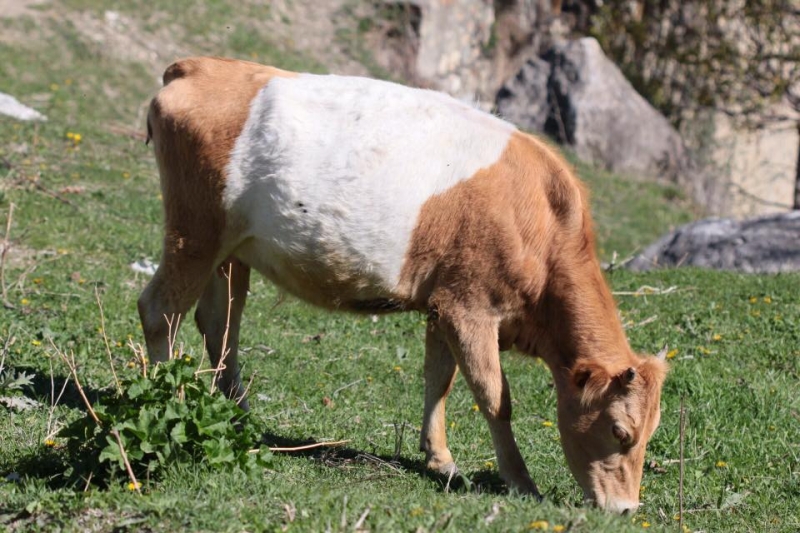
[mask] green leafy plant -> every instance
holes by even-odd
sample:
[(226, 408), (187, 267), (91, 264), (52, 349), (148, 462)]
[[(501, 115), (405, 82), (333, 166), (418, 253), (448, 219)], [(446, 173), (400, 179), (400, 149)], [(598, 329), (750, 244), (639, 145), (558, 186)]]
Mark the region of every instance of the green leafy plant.
[(20, 372), (4, 371), (0, 370), (0, 396), (10, 396), (22, 394), (24, 387), (33, 385), (32, 378), (35, 376), (22, 371)]
[[(246, 424), (248, 414), (220, 392), (214, 392), (200, 375), (189, 357), (181, 357), (152, 367), (149, 371), (121, 381), (119, 394), (97, 401), (92, 407), (95, 417), (90, 412), (65, 427), (58, 435), (67, 439), (67, 449), (70, 457), (84, 457), (83, 464), (76, 468), (76, 475), (85, 470), (113, 475), (118, 473), (135, 472), (137, 476), (157, 477), (167, 465), (186, 464), (206, 464), (213, 467), (237, 469), (251, 475), (269, 464), (271, 456), (268, 450), (253, 450), (260, 438), (252, 424)], [(131, 471), (127, 470), (126, 462), (130, 463)]]

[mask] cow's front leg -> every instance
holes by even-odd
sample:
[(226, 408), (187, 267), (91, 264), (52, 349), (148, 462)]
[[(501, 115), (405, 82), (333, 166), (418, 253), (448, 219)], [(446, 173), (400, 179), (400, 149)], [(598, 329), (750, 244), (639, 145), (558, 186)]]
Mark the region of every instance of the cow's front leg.
[(453, 315), (455, 317), (440, 325), (445, 328), (450, 347), (483, 415), (488, 422), (497, 458), (500, 476), (512, 490), (540, 497), (537, 487), (531, 479), (514, 437), (510, 423), (512, 411), (509, 386), (500, 364), (498, 340), (498, 323), (494, 317), (469, 310), (464, 310)]
[(420, 450), (426, 453), (426, 465), (429, 470), (451, 477), (458, 471), (447, 445), (445, 411), (446, 399), (452, 388), (456, 376), (457, 366), (443, 333), (438, 327), (434, 320), (429, 320), (426, 335), (424, 368), (425, 390), (424, 410), (420, 443)]

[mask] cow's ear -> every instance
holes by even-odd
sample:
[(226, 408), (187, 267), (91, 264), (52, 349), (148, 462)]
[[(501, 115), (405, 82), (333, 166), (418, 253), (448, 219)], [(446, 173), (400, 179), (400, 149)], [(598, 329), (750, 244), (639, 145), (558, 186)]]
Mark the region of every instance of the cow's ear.
[(666, 361), (666, 357), (669, 350), (667, 344), (665, 344), (663, 348), (656, 354), (656, 357), (662, 361)]
[(576, 386), (580, 389), (584, 389), (587, 383), (591, 377), (591, 370), (587, 368), (576, 370), (573, 376), (573, 380)]
[(590, 363), (580, 365), (575, 368), (572, 373), (572, 380), (575, 386), (581, 390), (581, 402), (586, 405), (591, 403), (606, 391), (611, 381), (611, 377), (608, 373), (605, 368), (599, 365)]

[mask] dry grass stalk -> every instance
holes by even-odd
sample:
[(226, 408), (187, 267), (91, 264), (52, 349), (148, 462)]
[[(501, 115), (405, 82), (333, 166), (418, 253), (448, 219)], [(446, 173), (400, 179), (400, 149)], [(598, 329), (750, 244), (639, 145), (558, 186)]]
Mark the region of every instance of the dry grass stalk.
[[(338, 441), (331, 441), (315, 443), (294, 447), (269, 447), (268, 449), (272, 452), (292, 452), (301, 451), (323, 447), (328, 447), (339, 446), (350, 442), (350, 440), (342, 440)], [(257, 453), (261, 451), (259, 448), (249, 450), (249, 453)]]
[(51, 397), (51, 404), (49, 410), (47, 425), (47, 431), (45, 439), (46, 440), (52, 439), (59, 430), (54, 429), (54, 420), (55, 410), (63, 395), (69, 380), (64, 380), (62, 387), (57, 397), (56, 397), (55, 392), (54, 373), (52, 359), (49, 357), (50, 373)]
[(2, 372), (4, 368), (5, 362), (6, 357), (10, 347), (15, 343), (16, 337), (12, 334), (13, 326), (9, 329), (9, 333), (4, 343), (0, 357), (0, 372)]
[(229, 353), (228, 342), (230, 327), (230, 320), (231, 316), (233, 299), (232, 294), (232, 263), (229, 263), (228, 272), (225, 274), (227, 281), (228, 302), (226, 314), (226, 322), (220, 350), (220, 357), (216, 367), (211, 387), (211, 393), (215, 391), (217, 382), (219, 378), (220, 373), (226, 369), (225, 360)]
[(13, 308), (13, 305), (8, 301), (7, 294), (7, 289), (5, 279), (5, 270), (6, 258), (9, 247), (9, 240), (15, 204), (10, 202), (6, 228), (2, 245), (2, 250), (0, 253), (0, 289), (2, 292), (3, 305), (7, 308)]
[(684, 486), (684, 449), (685, 427), (685, 416), (684, 397), (682, 394), (680, 404), (680, 424), (679, 431), (680, 435), (679, 468), (679, 531), (683, 533), (684, 507), (684, 494), (683, 490)]
[(645, 285), (640, 287), (634, 291), (614, 291), (612, 294), (616, 296), (645, 296), (666, 295), (674, 292), (678, 290), (678, 286), (671, 286), (665, 289)]
[(101, 422), (88, 399), (86, 396), (77, 374), (77, 367), (73, 352), (70, 352), (69, 357), (56, 346), (51, 338), (48, 339), (52, 347), (68, 367), (81, 397), (90, 415), (98, 426), (102, 426)]
[(97, 287), (95, 285), (95, 295), (100, 315), (101, 325), (101, 331), (105, 346), (110, 368), (114, 379), (118, 394), (122, 395), (122, 388), (113, 363), (111, 351), (106, 332), (103, 307)]

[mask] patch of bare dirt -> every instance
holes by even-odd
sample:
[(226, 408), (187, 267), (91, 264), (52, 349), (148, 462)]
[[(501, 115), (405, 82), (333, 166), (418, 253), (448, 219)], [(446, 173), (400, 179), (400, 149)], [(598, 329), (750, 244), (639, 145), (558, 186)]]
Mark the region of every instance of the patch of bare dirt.
[(36, 15), (37, 11), (33, 7), (46, 4), (48, 0), (0, 0), (0, 18), (17, 18), (26, 15)]

